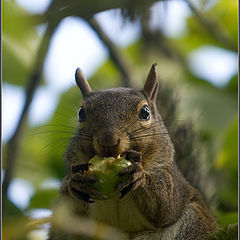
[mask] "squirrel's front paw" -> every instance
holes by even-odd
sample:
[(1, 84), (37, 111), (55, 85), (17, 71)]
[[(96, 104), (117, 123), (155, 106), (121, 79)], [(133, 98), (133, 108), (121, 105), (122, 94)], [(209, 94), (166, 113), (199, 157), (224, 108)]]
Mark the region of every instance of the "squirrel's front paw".
[(121, 197), (119, 198), (122, 198), (131, 192), (132, 192), (136, 189), (144, 182), (145, 176), (143, 168), (140, 163), (141, 161), (141, 153), (134, 151), (127, 151), (128, 152), (125, 152), (126, 156), (125, 158), (131, 161), (132, 161), (132, 165), (129, 166), (122, 170), (118, 175), (122, 177), (122, 176), (126, 176), (127, 177), (125, 181), (121, 182), (117, 187), (117, 191), (120, 191), (121, 193)]
[(79, 164), (81, 165), (73, 166), (72, 169), (72, 175), (69, 181), (68, 188), (71, 195), (78, 198), (78, 199), (83, 200), (89, 203), (91, 203), (95, 201), (92, 199), (104, 198), (105, 196), (101, 193), (92, 187), (91, 188), (91, 184), (92, 184), (99, 180), (92, 176), (87, 176), (83, 175), (84, 171), (88, 171), (89, 164)]

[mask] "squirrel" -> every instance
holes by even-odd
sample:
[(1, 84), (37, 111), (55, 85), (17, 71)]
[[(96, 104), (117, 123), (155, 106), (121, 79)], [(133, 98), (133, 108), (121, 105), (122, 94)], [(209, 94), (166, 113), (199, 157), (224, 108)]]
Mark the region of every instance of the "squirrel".
[[(60, 191), (59, 202), (69, 201), (72, 205), (71, 210), (75, 216), (83, 216), (117, 228), (126, 233), (126, 239), (137, 240), (168, 240), (172, 239), (181, 240), (204, 240), (209, 234), (218, 230), (218, 225), (200, 192), (190, 184), (180, 171), (175, 160), (175, 147), (157, 107), (157, 98), (159, 86), (156, 71), (156, 64), (153, 63), (142, 90), (130, 88), (117, 88), (93, 91), (82, 71), (78, 68), (75, 75), (76, 82), (83, 96), (83, 102), (78, 113), (79, 127), (76, 133), (71, 139), (64, 156), (66, 168), (66, 174), (62, 181)], [(89, 167), (89, 160), (95, 156), (108, 157), (124, 156), (133, 163), (118, 174), (127, 178), (117, 186), (119, 197), (107, 200), (94, 200), (102, 194), (88, 184), (98, 180), (93, 177), (87, 177), (83, 174)], [(75, 237), (69, 233), (65, 233), (51, 225), (49, 240), (88, 239), (81, 236)], [(74, 171), (73, 165), (79, 164), (81, 171)]]

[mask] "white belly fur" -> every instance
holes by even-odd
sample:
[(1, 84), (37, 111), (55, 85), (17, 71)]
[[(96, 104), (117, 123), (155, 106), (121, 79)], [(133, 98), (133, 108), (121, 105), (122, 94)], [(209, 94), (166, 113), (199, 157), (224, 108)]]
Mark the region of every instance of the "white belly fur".
[(127, 232), (136, 232), (146, 230), (155, 230), (154, 226), (150, 223), (136, 207), (136, 206), (132, 198), (128, 198), (124, 199), (113, 199), (109, 200), (97, 201), (91, 204), (90, 212), (90, 216), (100, 222), (106, 223), (106, 224), (117, 227)]

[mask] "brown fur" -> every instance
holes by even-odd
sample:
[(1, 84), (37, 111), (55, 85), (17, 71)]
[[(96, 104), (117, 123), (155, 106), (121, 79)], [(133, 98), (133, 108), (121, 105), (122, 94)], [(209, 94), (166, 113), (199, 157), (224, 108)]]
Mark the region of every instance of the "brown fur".
[[(160, 115), (157, 110), (155, 101), (158, 87), (155, 70), (155, 65), (153, 65), (148, 77), (143, 91), (126, 88), (120, 88), (96, 91), (90, 91), (89, 87), (78, 86), (83, 89), (84, 100), (82, 104), (86, 114), (86, 121), (80, 123), (79, 129), (68, 145), (65, 155), (66, 175), (62, 182), (60, 199), (70, 199), (72, 212), (76, 215), (85, 216), (121, 229), (128, 234), (129, 239), (139, 240), (156, 239), (163, 240), (172, 239), (197, 240), (203, 239), (210, 233), (217, 229), (216, 221), (210, 212), (199, 192), (188, 183), (177, 167), (174, 161), (174, 147)], [(87, 162), (95, 155), (105, 156), (109, 155), (116, 156), (128, 150), (140, 151), (141, 157), (140, 163), (135, 163), (133, 168), (135, 172), (131, 174), (126, 185), (130, 182), (131, 186), (124, 190), (124, 197), (120, 199), (118, 197), (110, 200), (97, 200), (93, 203), (87, 203), (77, 198), (72, 189), (77, 187), (73, 184), (74, 175), (71, 169), (73, 165)], [(148, 104), (151, 114), (149, 121), (142, 121), (137, 118), (142, 106)], [(50, 240), (69, 239), (71, 234), (66, 235), (53, 228), (50, 232)], [(83, 81), (83, 86), (87, 86)]]

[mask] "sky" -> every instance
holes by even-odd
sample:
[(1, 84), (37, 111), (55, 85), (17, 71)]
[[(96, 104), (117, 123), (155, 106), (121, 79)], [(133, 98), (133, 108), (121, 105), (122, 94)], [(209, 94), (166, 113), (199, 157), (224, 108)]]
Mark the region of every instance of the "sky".
[[(108, 54), (106, 49), (99, 40), (95, 33), (89, 28), (85, 22), (75, 18), (69, 17), (64, 20), (59, 27), (52, 40), (51, 45), (44, 64), (44, 77), (48, 83), (44, 86), (38, 88), (30, 110), (30, 124), (35, 125), (42, 124), (50, 118), (54, 112), (58, 99), (62, 92), (75, 85), (74, 80), (75, 69), (80, 66), (84, 71), (85, 75), (89, 77), (106, 61)], [(192, 52), (189, 56), (188, 61), (189, 65), (194, 73), (217, 86), (224, 86), (227, 82), (237, 71), (237, 55), (229, 51), (210, 46), (205, 46)], [(123, 25), (120, 13), (117, 9), (96, 14), (96, 18), (110, 39), (120, 47), (125, 47), (131, 44), (137, 40), (140, 34), (140, 29), (138, 21)], [(159, 3), (154, 4), (152, 10), (153, 16), (151, 20), (151, 25), (154, 29), (159, 27), (160, 21), (164, 31), (170, 38), (184, 34), (186, 30), (186, 18), (191, 14), (186, 4), (182, 1), (171, 1), (166, 14), (163, 19)], [(6, 141), (12, 134), (15, 129), (24, 101), (24, 93), (23, 88), (3, 83), (3, 106), (2, 110), (3, 140)], [(9, 195), (13, 202), (22, 209), (26, 207), (31, 196), (34, 192), (33, 186), (29, 183), (21, 179), (15, 179), (12, 183), (9, 190)], [(31, 13), (42, 13), (48, 6), (49, 0), (34, 1), (24, 0), (16, 0), (19, 4)], [(44, 31), (44, 26), (38, 28), (38, 32), (41, 36)], [(17, 191), (19, 194), (13, 194)]]

